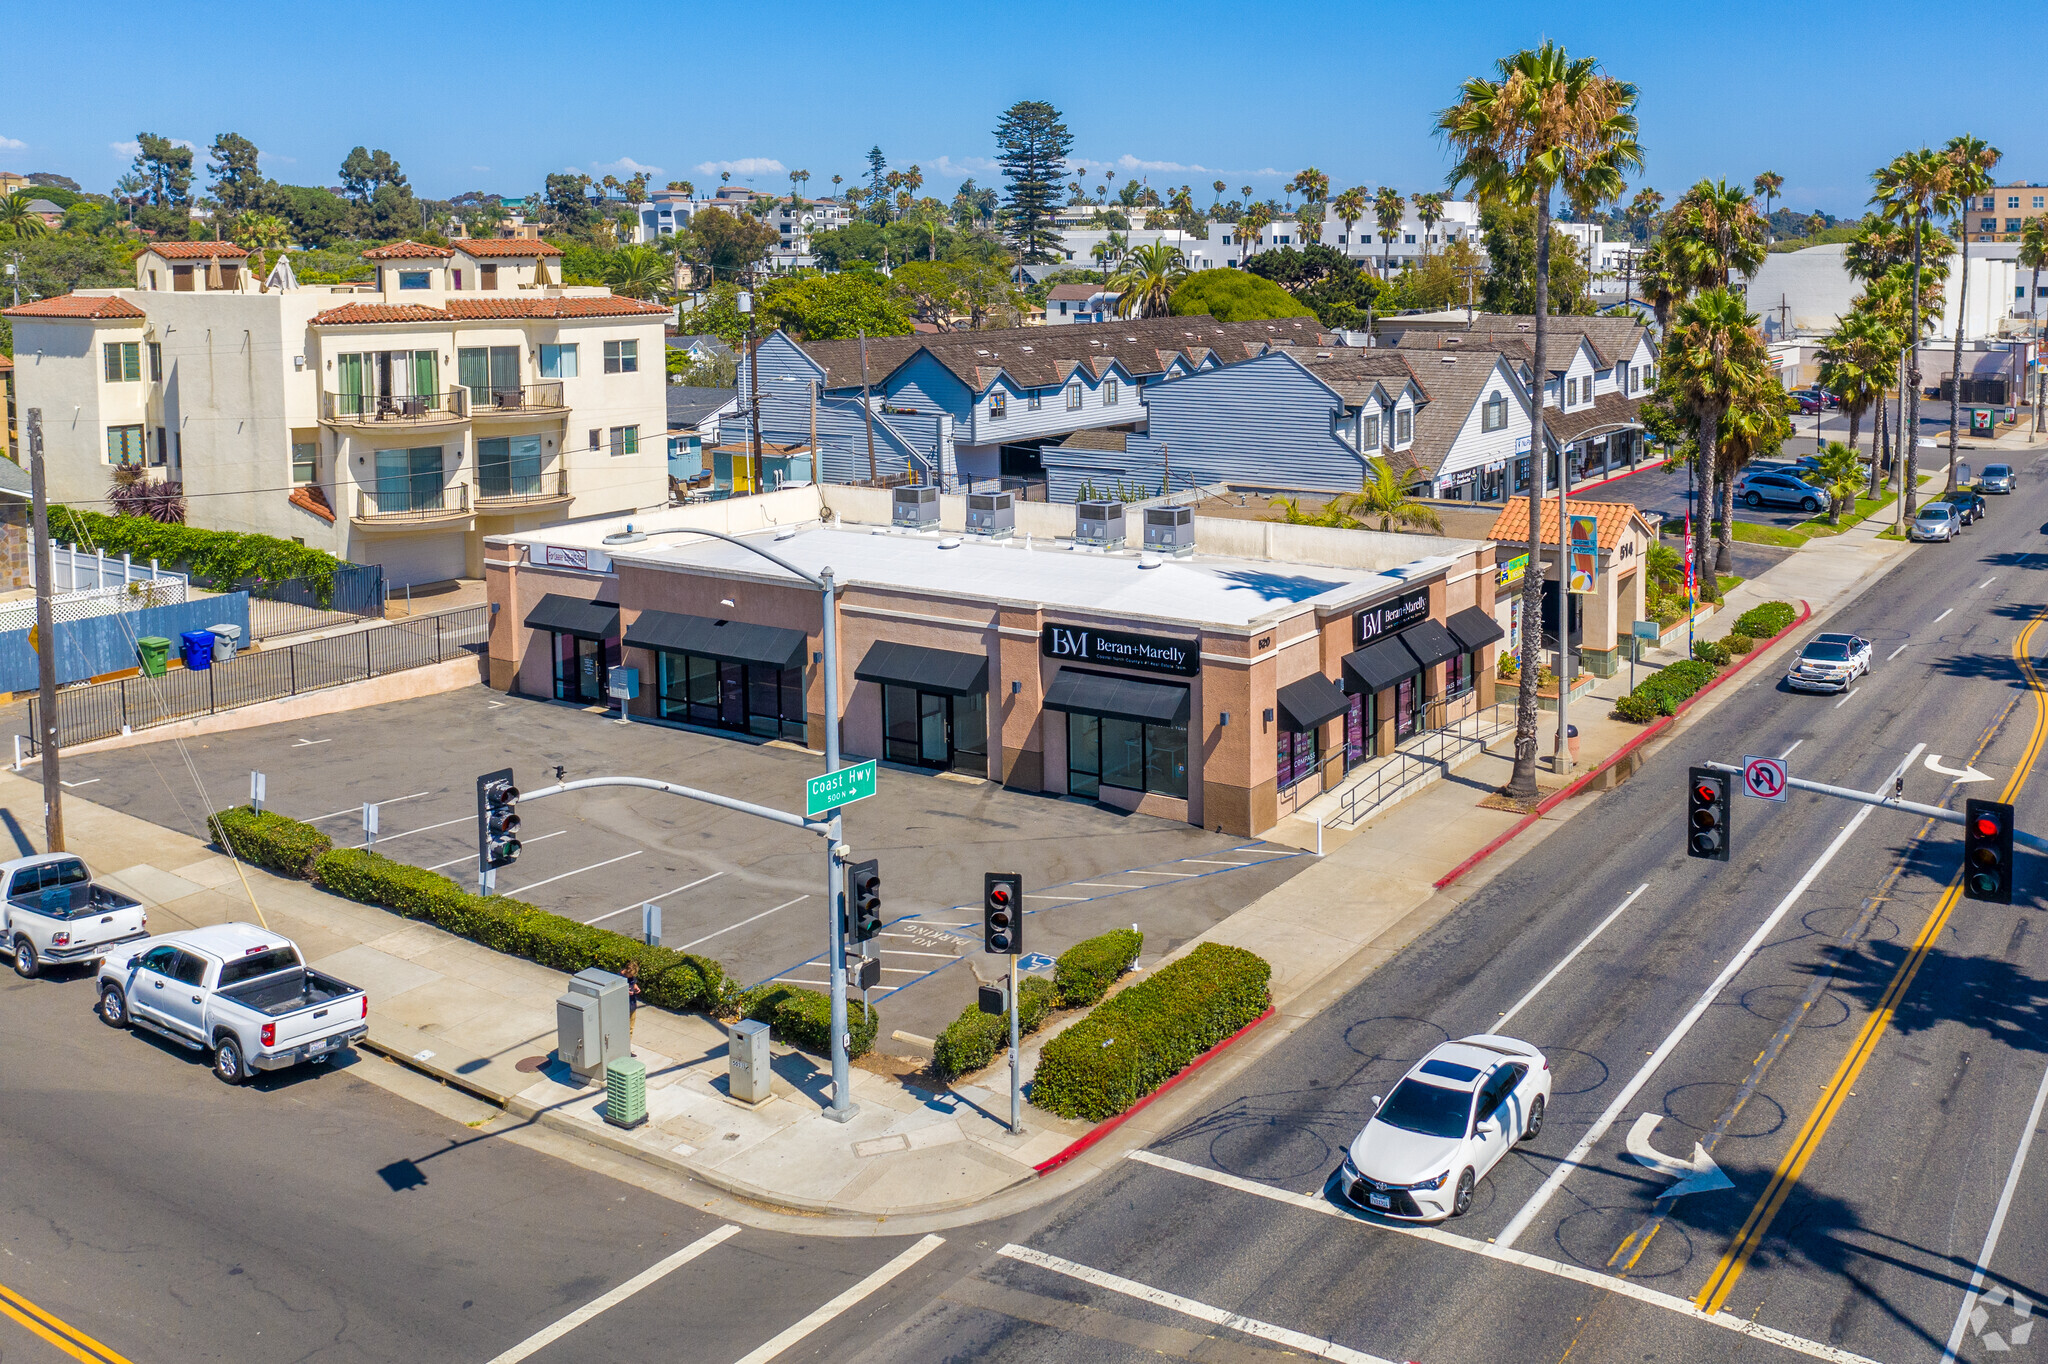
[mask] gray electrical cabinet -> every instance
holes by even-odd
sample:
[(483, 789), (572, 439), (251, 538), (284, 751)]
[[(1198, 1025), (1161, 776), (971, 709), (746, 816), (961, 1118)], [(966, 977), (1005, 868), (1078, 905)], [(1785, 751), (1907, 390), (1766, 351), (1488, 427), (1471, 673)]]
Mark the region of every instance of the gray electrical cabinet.
[(629, 988), (624, 977), (593, 968), (576, 974), (569, 983), (569, 992), (557, 998), (558, 1058), (585, 1082), (601, 1076), (606, 1062), (630, 1056)]
[(772, 1097), (771, 1080), (770, 1026), (757, 1020), (743, 1020), (729, 1030), (729, 1092), (734, 1099), (749, 1104), (760, 1103)]

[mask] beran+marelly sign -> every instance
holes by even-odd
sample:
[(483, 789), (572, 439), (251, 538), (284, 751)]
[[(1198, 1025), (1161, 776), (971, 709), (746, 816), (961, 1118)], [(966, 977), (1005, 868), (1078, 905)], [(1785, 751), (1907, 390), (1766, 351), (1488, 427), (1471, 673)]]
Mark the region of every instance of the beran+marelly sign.
[(1356, 613), (1355, 645), (1362, 646), (1398, 631), (1429, 616), (1429, 589), (1424, 585), (1365, 608)]
[(1042, 628), (1041, 653), (1049, 658), (1193, 676), (1200, 671), (1198, 646), (1193, 642), (1073, 626), (1048, 624)]

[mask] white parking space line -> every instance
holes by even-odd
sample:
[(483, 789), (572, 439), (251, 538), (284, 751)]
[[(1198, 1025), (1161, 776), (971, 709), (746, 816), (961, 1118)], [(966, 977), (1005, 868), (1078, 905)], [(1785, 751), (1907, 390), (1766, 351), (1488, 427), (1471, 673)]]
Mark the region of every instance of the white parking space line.
[(1168, 1309), (1184, 1315), (1317, 1357), (1353, 1364), (1391, 1364), (1382, 1357), (1213, 1306), (1081, 1264), (1015, 1244), (1007, 1244), (998, 1253), (1004, 1256), (1100, 1288)]
[(791, 983), (821, 989), (830, 989), (830, 981), (816, 981), (800, 978), (779, 976), (770, 978), (772, 983)]
[(715, 872), (683, 885), (646, 898), (646, 899), (599, 916), (591, 920), (585, 921), (587, 925), (593, 925), (605, 919), (639, 909), (646, 903), (656, 903), (668, 897), (698, 886), (723, 875), (723, 871)]
[(741, 1228), (733, 1224), (725, 1224), (645, 1270), (491, 1360), (488, 1364), (517, 1364), (612, 1307), (650, 1286), (678, 1268), (737, 1234)]
[[(1876, 806), (1863, 805), (1775, 907), (1744, 946), (1732, 958), (1583, 1137), (1496, 1238), (1498, 1246), (1508, 1248), (1527, 1229), (1562, 1184), (1580, 1166), (1635, 1097), (1733, 979), (1763, 945), (1782, 919), (1858, 830)], [(1874, 794), (1883, 794), (1893, 777), (1918, 758), (1926, 744), (1917, 744)]]
[(563, 879), (614, 864), (641, 855), (641, 849), (629, 853), (567, 872), (524, 886), (502, 892), (508, 895), (523, 895), (531, 891)]
[(1095, 897), (1079, 897), (1036, 894), (1028, 894), (1023, 898), (1063, 902), (1084, 902)]
[(1178, 860), (1183, 863), (1239, 867), (1250, 866), (1255, 864), (1247, 862), (1228, 861), (1215, 859), (1183, 858)]
[[(360, 816), (362, 807), (360, 803), (342, 810), (314, 817), (302, 822), (313, 823), (343, 816)], [(409, 800), (428, 796), (430, 792), (423, 791), (374, 803), (381, 807)]]
[(1778, 756), (1780, 761), (1787, 760), (1793, 751), (1805, 741), (1803, 739), (1793, 741), (1795, 742)]
[(1508, 1263), (1619, 1295), (1833, 1364), (1875, 1364), (1847, 1350), (1792, 1335), (1725, 1312), (1709, 1315), (1687, 1299), (1577, 1266), (1455, 1235), (1432, 1226), (1381, 1221), (1347, 1210), (1316, 1194), (1298, 1194), (1143, 1150), (1129, 1153), (1132, 1160), (1340, 1220), (1365, 1229), (1402, 1236)]
[(1887, 655), (1887, 661), (1894, 659), (1907, 648), (1910, 646), (1910, 642), (1903, 643), (1889, 655)]
[[(458, 824), (475, 823), (475, 815), (460, 818), (417, 828), (398, 831), (388, 834), (380, 834), (378, 842), (382, 842), (416, 833), (430, 831)], [(368, 843), (355, 845), (359, 847), (368, 847)]]
[(1938, 623), (1948, 615), (1951, 614), (1954, 608), (1951, 607), (1946, 609), (1936, 617), (1932, 623)]
[(1976, 1261), (1971, 1279), (1940, 1363), (1951, 1364), (1957, 1357), (1965, 1331), (1976, 1306), (2027, 1156), (2041, 1123), (2044, 1105), (2048, 1103), (2048, 1069), (2044, 1071), (2030, 1114), (2023, 1129), (2024, 1135), (2016, 1151), (1982, 1249)]
[(1132, 869), (1121, 874), (1137, 874), (1172, 877), (1198, 877), (1204, 873), (1189, 873), (1158, 870)]
[(1094, 888), (1106, 888), (1124, 890), (1144, 888), (1138, 885), (1127, 885), (1116, 883), (1099, 883), (1073, 882), (1068, 885)]
[(926, 1235), (886, 1264), (739, 1360), (737, 1364), (766, 1364), (815, 1331), (888, 1284), (944, 1243), (944, 1238), (937, 1235)]
[(1997, 574), (1987, 578), (1984, 582), (1979, 584), (1976, 590), (1981, 590), (1985, 587), (1989, 586), (1991, 582), (1995, 581)]
[[(423, 868), (423, 870), (436, 871), (466, 862), (474, 863), (477, 854), (469, 853), (446, 862)], [(555, 837), (567, 832), (566, 830), (559, 830), (522, 841), (522, 847), (529, 847), (536, 843)]]
[(1838, 701), (1835, 708), (1839, 709), (1860, 692), (1860, 688), (1852, 689)]
[(891, 968), (884, 966), (879, 969), (884, 973), (909, 974), (915, 976), (921, 976), (928, 973), (925, 968)]
[(811, 897), (806, 893), (772, 908), (698, 938), (676, 950), (685, 951), (711, 939), (806, 900)]
[(1643, 883), (1633, 891), (1584, 939), (1564, 957), (1515, 1004), (1497, 1020), (1489, 1031), (1501, 1030), (1547, 986), (1611, 924), (1647, 890), (1647, 883)]
[[(957, 959), (955, 954), (945, 953), (920, 952), (901, 949), (886, 949), (880, 949), (890, 955), (905, 956), (951, 960)], [(883, 936), (909, 936), (907, 935), (879, 935)]]

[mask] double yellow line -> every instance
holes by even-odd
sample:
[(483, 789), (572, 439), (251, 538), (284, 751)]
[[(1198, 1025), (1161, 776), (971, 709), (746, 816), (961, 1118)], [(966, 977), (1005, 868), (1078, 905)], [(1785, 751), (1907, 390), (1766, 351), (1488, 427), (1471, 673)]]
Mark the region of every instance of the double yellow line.
[[(1882, 995), (1877, 1006), (1834, 1073), (1771, 1180), (1694, 1302), (1708, 1314), (1721, 1311), (1732, 1291), (1874, 1051), (1932, 946), (1936, 943), (1962, 893), (1960, 870), (1941, 896)], [(2028, 743), (2000, 798), (2007, 803), (2013, 802), (2048, 738), (2048, 692), (2027, 654), (2029, 643), (2048, 612), (2041, 613), (2027, 626), (2015, 641), (2014, 654), (2035, 698), (2035, 719)]]
[(129, 1364), (125, 1357), (0, 1284), (0, 1314), (17, 1322), (61, 1351), (84, 1364)]

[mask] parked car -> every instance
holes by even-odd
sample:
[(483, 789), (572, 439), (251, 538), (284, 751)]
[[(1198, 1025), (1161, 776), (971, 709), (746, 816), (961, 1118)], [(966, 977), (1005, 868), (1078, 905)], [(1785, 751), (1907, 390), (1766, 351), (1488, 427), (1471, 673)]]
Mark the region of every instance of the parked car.
[(1790, 471), (1763, 471), (1746, 474), (1739, 485), (1738, 497), (1752, 508), (1759, 508), (1767, 504), (1794, 506), (1808, 512), (1819, 512), (1826, 504), (1825, 493)]
[(1856, 679), (1869, 673), (1873, 651), (1869, 641), (1850, 634), (1822, 633), (1807, 643), (1788, 669), (1785, 680), (1787, 685), (1796, 690), (1840, 692), (1847, 689)]
[(1945, 501), (1931, 501), (1920, 505), (1908, 530), (1908, 539), (1916, 541), (1951, 541), (1959, 533), (1960, 525), (1956, 509)]
[(1985, 500), (1978, 492), (1965, 488), (1960, 488), (1955, 492), (1947, 494), (1941, 499), (1956, 508), (1961, 524), (1967, 526), (1982, 518), (1987, 508)]
[(1839, 408), (1839, 400), (1836, 396), (1817, 387), (1810, 387), (1792, 391), (1791, 396), (1799, 401), (1801, 412), (1810, 413), (1824, 409), (1833, 410)]
[(99, 1015), (110, 1027), (143, 1027), (193, 1050), (211, 1050), (215, 1074), (228, 1085), (242, 1084), (255, 1071), (325, 1063), (367, 1032), (368, 999), (365, 991), (307, 967), (296, 944), (255, 924), (230, 923), (148, 937), (128, 952), (102, 962), (98, 975)]
[(17, 975), (33, 979), (48, 964), (95, 964), (118, 945), (147, 938), (147, 912), (138, 900), (94, 882), (85, 861), (72, 854), (45, 853), (0, 863), (0, 936), (8, 945)]
[(1977, 484), (1978, 491), (1985, 493), (2009, 494), (2015, 490), (2016, 476), (2011, 466), (2004, 464), (1991, 464), (1986, 466)]
[(1499, 1035), (1481, 1034), (1439, 1044), (1406, 1073), (1390, 1092), (1348, 1150), (1336, 1179), (1338, 1196), (1364, 1209), (1395, 1218), (1434, 1221), (1468, 1212), (1476, 1184), (1512, 1146), (1539, 1135), (1552, 1083), (1547, 1058), (1529, 1043)]

